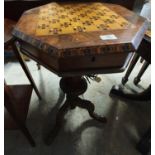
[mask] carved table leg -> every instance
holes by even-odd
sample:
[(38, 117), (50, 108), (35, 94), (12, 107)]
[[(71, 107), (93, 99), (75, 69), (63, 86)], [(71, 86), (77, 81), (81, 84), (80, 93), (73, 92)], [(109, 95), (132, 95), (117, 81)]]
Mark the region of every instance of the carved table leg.
[(64, 105), (60, 109), (57, 115), (56, 122), (56, 123), (53, 129), (46, 140), (46, 144), (48, 144), (52, 143), (52, 142), (58, 133), (62, 125), (62, 118), (65, 114), (65, 111), (69, 108), (73, 109), (77, 106), (78, 106), (87, 110), (88, 110), (90, 116), (96, 120), (102, 122), (102, 123), (106, 123), (107, 122), (106, 118), (98, 115), (94, 112), (95, 108), (95, 106), (90, 101), (84, 100), (78, 97), (80, 95), (84, 93), (87, 89), (87, 83), (85, 79), (81, 77), (65, 77), (67, 78), (62, 78), (60, 81), (60, 86), (63, 91), (66, 95), (66, 101)]
[(94, 118), (94, 119), (103, 123), (106, 123), (107, 121), (106, 117), (99, 116), (99, 115), (94, 112), (95, 108), (94, 104), (89, 101), (78, 98), (78, 101), (76, 105), (80, 107), (88, 110), (90, 117)]
[(78, 106), (87, 110), (88, 111), (90, 116), (96, 120), (102, 122), (102, 123), (106, 123), (106, 118), (98, 115), (94, 112), (95, 108), (94, 104), (89, 101), (85, 100), (82, 99), (78, 97), (78, 96), (82, 94), (86, 91), (87, 87), (87, 83), (85, 79), (81, 77), (75, 77), (71, 78), (62, 78), (61, 83), (60, 81), (60, 86), (63, 91), (67, 94), (67, 100), (69, 100), (71, 107), (76, 108), (74, 107)]
[(135, 53), (130, 64), (128, 69), (125, 75), (122, 79), (122, 84), (125, 85), (128, 80), (128, 78), (130, 75), (132, 71), (138, 60), (140, 56), (136, 53)]
[(137, 76), (136, 78), (135, 76), (134, 83), (136, 86), (141, 80), (142, 75), (143, 75), (147, 68), (148, 68), (149, 64), (147, 61), (145, 61), (140, 71)]
[(63, 123), (63, 118), (69, 107), (68, 101), (66, 100), (65, 102), (59, 110), (56, 117), (56, 122), (54, 127), (50, 132), (50, 133), (45, 140), (45, 143), (48, 145), (50, 145), (53, 141), (57, 135), (61, 128)]

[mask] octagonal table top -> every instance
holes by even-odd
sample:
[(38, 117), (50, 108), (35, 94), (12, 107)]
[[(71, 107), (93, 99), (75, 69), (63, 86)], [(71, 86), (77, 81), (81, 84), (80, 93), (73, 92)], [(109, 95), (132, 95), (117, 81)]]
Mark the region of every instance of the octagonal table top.
[(147, 23), (145, 19), (137, 15), (133, 12), (119, 5), (110, 4), (102, 3), (49, 3), (49, 4), (38, 7), (27, 11), (23, 13), (20, 19), (14, 29), (12, 34), (17, 38), (22, 40), (40, 49), (44, 52), (50, 53), (51, 55), (59, 57), (94, 54), (98, 55), (105, 52), (115, 53), (116, 52), (130, 52), (136, 50), (142, 38), (147, 27)]

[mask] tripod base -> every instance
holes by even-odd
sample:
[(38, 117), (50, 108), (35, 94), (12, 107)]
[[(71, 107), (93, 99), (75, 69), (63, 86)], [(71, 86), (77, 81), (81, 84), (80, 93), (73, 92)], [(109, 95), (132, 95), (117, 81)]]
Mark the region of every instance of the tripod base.
[(87, 89), (87, 84), (86, 80), (82, 77), (65, 77), (67, 78), (62, 78), (60, 81), (60, 87), (66, 95), (66, 100), (65, 102), (59, 110), (58, 114), (57, 112), (56, 122), (54, 127), (46, 139), (45, 142), (47, 145), (51, 144), (57, 135), (61, 128), (63, 123), (63, 118), (68, 109), (73, 109), (77, 106), (83, 108), (87, 110), (90, 116), (91, 117), (96, 120), (100, 122), (105, 123), (107, 122), (107, 119), (104, 117), (100, 116), (94, 112), (95, 108), (94, 104), (87, 100), (84, 100), (79, 97), (78, 96), (84, 93)]

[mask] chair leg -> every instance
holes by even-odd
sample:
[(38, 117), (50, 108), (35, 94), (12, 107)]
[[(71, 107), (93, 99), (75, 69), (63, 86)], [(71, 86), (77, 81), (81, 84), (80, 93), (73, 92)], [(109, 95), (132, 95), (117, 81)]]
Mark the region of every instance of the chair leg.
[(36, 64), (38, 69), (39, 71), (41, 68), (40, 64), (39, 63)]
[(125, 85), (128, 80), (128, 78), (130, 75), (132, 71), (138, 60), (140, 56), (136, 53), (135, 53), (130, 64), (128, 69), (125, 75), (122, 79), (122, 84)]
[(19, 62), (21, 65), (24, 71), (28, 78), (36, 93), (39, 99), (41, 100), (41, 96), (38, 90), (34, 81), (28, 68), (21, 56), (20, 53), (20, 47), (19, 42), (15, 41), (13, 44), (13, 50), (16, 56), (19, 61)]
[(140, 71), (137, 76), (136, 78), (135, 76), (134, 83), (136, 86), (141, 80), (141, 78), (144, 73), (148, 67), (149, 65), (149, 63), (145, 61)]
[(141, 57), (140, 62), (143, 63), (144, 59), (142, 58)]

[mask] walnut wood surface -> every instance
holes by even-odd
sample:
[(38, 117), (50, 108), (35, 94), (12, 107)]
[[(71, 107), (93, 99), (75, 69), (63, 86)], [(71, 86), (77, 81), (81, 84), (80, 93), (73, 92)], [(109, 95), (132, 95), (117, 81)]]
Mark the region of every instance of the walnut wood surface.
[[(35, 61), (42, 65), (51, 71), (62, 77), (63, 76), (73, 76), (91, 74), (99, 74), (114, 73), (123, 72), (127, 66), (131, 57), (132, 57), (132, 53), (119, 53), (108, 55), (110, 54), (101, 55), (96, 57), (96, 55), (89, 56), (80, 56), (64, 58), (51, 57), (47, 54), (49, 53), (42, 52), (42, 51), (35, 48), (31, 45), (22, 41), (20, 41), (21, 45), (21, 52), (30, 57)], [(106, 64), (106, 68), (105, 66)]]
[(4, 21), (4, 43), (7, 44), (7, 42), (8, 42), (14, 37), (11, 35), (12, 33), (13, 26), (17, 23), (15, 21), (5, 18)]
[[(68, 55), (83, 55), (84, 51), (82, 50), (87, 49), (89, 50), (86, 52), (93, 53), (94, 51), (98, 54), (102, 50), (99, 48), (104, 47), (115, 47), (115, 49), (110, 49), (109, 52), (119, 52), (123, 50), (123, 52), (125, 47), (126, 51), (134, 51), (139, 43), (142, 38), (138, 37), (139, 38), (137, 41), (137, 36), (145, 34), (144, 33), (145, 22), (144, 18), (140, 17), (134, 13), (118, 5), (105, 4), (101, 4), (105, 6), (106, 6), (123, 17), (125, 18), (135, 26), (134, 28), (130, 27), (129, 26), (128, 30), (124, 29), (120, 30), (106, 30), (94, 32), (81, 32), (77, 33), (60, 35), (36, 36), (36, 29), (38, 21), (38, 17), (40, 9), (44, 7), (46, 7), (46, 5), (39, 7), (30, 10), (25, 12), (20, 19), (13, 32), (14, 36), (18, 37), (19, 38), (36, 46), (44, 51), (48, 51), (49, 52), (53, 55), (61, 56)], [(117, 36), (118, 38), (117, 40), (113, 40), (105, 41), (101, 40), (99, 36), (101, 35), (105, 35), (106, 34), (113, 34)], [(92, 50), (88, 49), (94, 47), (95, 49)], [(72, 4), (73, 8), (77, 4)], [(92, 3), (87, 3), (88, 6)], [(59, 4), (62, 5), (64, 4)]]
[[(12, 103), (14, 103), (13, 106), (16, 114), (21, 121), (25, 124), (26, 119), (27, 117), (29, 106), (32, 90), (32, 86), (30, 85), (12, 85), (7, 86), (9, 87), (14, 98), (10, 98)], [(5, 129), (16, 129), (18, 128), (18, 124), (16, 124), (16, 123), (7, 111), (5, 111)], [(10, 104), (8, 99), (6, 97), (5, 100), (5, 105)]]
[[(12, 34), (20, 41), (21, 45), (26, 54), (30, 56), (45, 66), (57, 72), (66, 72), (80, 70), (84, 70), (112, 68), (119, 68), (123, 67), (126, 62), (124, 61), (128, 57), (128, 53), (133, 52), (137, 49), (144, 35), (144, 33), (147, 28), (147, 22), (144, 18), (137, 15), (131, 11), (118, 5), (104, 3), (99, 4), (107, 7), (129, 22), (130, 26), (126, 29), (112, 29), (95, 31), (70, 33), (68, 34), (61, 34), (41, 36), (36, 35), (36, 30), (38, 23), (39, 13), (40, 9), (43, 9), (46, 5), (35, 8), (24, 12), (14, 29)], [(108, 35), (113, 34), (118, 38), (114, 40), (101, 40), (100, 37), (102, 35)], [(58, 3), (59, 5), (70, 4), (73, 8), (78, 4), (74, 3)], [(83, 3), (86, 5), (92, 5), (95, 3)], [(52, 5), (56, 3), (51, 3)]]
[[(4, 101), (5, 109), (6, 107), (8, 113), (4, 113), (6, 114), (4, 115), (9, 117), (5, 117), (5, 129), (15, 129), (18, 125), (18, 127), (25, 136), (33, 148), (35, 145), (35, 143), (30, 133), (25, 124), (26, 118), (27, 117), (30, 100), (31, 95), (32, 91), (32, 86), (30, 85), (15, 85), (9, 86), (11, 85), (6, 85), (6, 82), (4, 85), (4, 93), (5, 103)], [(9, 115), (6, 115), (7, 114)]]

